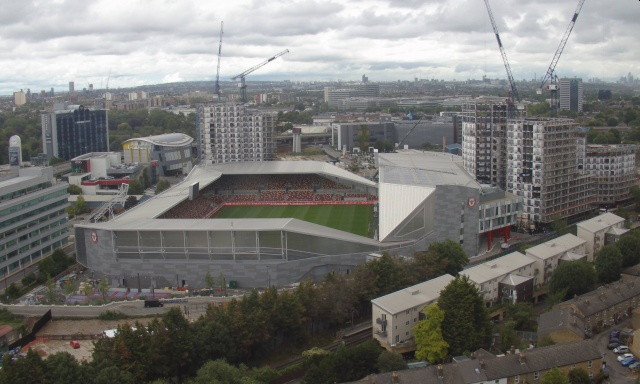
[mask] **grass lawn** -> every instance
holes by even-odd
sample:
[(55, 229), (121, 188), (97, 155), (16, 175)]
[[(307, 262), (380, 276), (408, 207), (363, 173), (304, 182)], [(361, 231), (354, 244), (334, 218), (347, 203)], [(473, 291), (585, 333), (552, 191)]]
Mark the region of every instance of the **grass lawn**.
[(372, 218), (372, 205), (321, 205), (299, 206), (266, 206), (225, 206), (212, 217), (217, 218), (294, 218), (318, 224), (363, 236), (369, 237), (369, 224)]

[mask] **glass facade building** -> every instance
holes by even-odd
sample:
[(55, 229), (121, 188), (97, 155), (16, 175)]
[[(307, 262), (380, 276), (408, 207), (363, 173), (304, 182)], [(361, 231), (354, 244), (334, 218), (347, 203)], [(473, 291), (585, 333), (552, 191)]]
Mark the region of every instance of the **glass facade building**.
[(59, 110), (41, 115), (43, 150), (46, 155), (50, 158), (54, 156), (66, 160), (70, 160), (81, 155), (92, 152), (105, 152), (109, 151), (108, 132), (108, 115), (107, 110), (94, 110), (81, 106), (71, 106), (66, 110)]

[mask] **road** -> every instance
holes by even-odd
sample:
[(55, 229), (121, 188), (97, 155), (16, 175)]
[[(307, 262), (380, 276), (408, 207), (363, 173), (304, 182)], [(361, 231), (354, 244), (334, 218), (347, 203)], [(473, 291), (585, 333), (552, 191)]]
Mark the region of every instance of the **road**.
[(0, 308), (5, 308), (16, 315), (27, 316), (40, 316), (51, 308), (53, 318), (96, 318), (100, 313), (108, 311), (117, 311), (129, 316), (149, 316), (166, 313), (171, 307), (179, 307), (189, 320), (195, 320), (205, 313), (208, 306), (214, 303), (226, 302), (238, 297), (233, 297), (189, 297), (187, 303), (166, 303), (164, 307), (152, 308), (144, 308), (144, 300), (114, 302), (101, 306), (61, 305), (10, 305), (0, 304)]

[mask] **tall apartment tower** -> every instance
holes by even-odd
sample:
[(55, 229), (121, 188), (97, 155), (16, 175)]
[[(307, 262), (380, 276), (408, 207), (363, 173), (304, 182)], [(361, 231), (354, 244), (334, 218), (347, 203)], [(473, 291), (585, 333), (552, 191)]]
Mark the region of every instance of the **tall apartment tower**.
[(59, 110), (41, 115), (43, 151), (50, 158), (54, 156), (66, 160), (70, 160), (78, 156), (91, 152), (105, 152), (109, 151), (108, 130), (108, 115), (107, 110), (93, 110), (80, 105), (73, 105), (64, 110)]
[(198, 137), (198, 151), (201, 163), (208, 164), (249, 161), (267, 161), (275, 159), (276, 150), (274, 132), (276, 117), (275, 113), (248, 110), (243, 104), (235, 103), (214, 103), (199, 106), (196, 115), (196, 133)]
[(507, 191), (523, 198), (523, 211), (519, 224), (530, 226), (549, 223), (555, 220), (576, 215), (588, 210), (595, 201), (595, 190), (590, 176), (581, 174), (578, 169), (577, 140), (577, 127), (572, 119), (548, 119), (526, 118), (509, 121), (507, 135)]
[(6, 276), (22, 269), (47, 256), (56, 249), (67, 244), (69, 235), (66, 209), (68, 205), (67, 183), (56, 182), (52, 168), (28, 167), (19, 169), (17, 177), (6, 177), (0, 178), (0, 250), (0, 277)]
[(482, 97), (463, 104), (462, 113), (462, 148), (463, 164), (465, 168), (478, 182), (499, 187), (505, 191), (507, 164), (506, 160), (507, 104), (503, 98), (492, 98)]
[(15, 92), (13, 93), (14, 99), (14, 104), (17, 106), (21, 106), (27, 103), (27, 99), (26, 95), (23, 90), (19, 90), (21, 91)]
[(578, 112), (582, 112), (583, 108), (583, 88), (582, 79), (578, 78), (567, 78), (565, 79), (560, 79), (559, 90), (560, 110), (568, 110)]
[(70, 81), (69, 84), (69, 93), (74, 93), (75, 91), (75, 86), (73, 81)]

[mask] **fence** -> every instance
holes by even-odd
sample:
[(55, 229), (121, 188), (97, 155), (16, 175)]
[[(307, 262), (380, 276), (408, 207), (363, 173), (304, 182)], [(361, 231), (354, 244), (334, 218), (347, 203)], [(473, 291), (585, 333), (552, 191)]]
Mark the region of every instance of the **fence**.
[(10, 350), (17, 347), (21, 347), (35, 340), (35, 336), (52, 318), (52, 313), (49, 309), (42, 317), (35, 322), (30, 332), (19, 339), (15, 341), (8, 346)]

